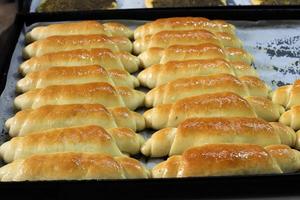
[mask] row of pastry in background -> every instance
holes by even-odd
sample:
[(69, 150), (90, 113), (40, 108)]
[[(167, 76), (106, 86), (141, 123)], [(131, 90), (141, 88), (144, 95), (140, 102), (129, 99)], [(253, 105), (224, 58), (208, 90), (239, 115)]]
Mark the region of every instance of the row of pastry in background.
[(145, 96), (145, 106), (151, 108), (144, 113), (147, 128), (157, 129), (141, 148), (141, 152), (146, 156), (155, 157), (170, 156), (167, 160), (159, 164), (152, 169), (152, 176), (156, 178), (169, 177), (236, 175), (279, 173), (298, 171), (300, 166), (299, 157), (299, 151), (291, 148), (299, 149), (298, 144), (300, 132), (295, 132), (300, 128), (292, 125), (300, 124), (295, 116), (299, 114), (300, 102), (298, 84), (281, 87), (272, 92), (268, 86), (261, 80), (252, 65), (254, 59), (243, 47), (242, 43), (236, 35), (234, 26), (221, 20), (208, 20), (204, 18), (181, 17), (160, 19), (145, 24), (135, 29), (133, 49), (140, 59), (142, 65), (145, 69), (139, 73), (138, 78), (142, 85), (151, 89)]
[[(32, 10), (39, 12), (44, 12), (67, 11), (76, 11), (110, 9), (115, 9), (138, 8), (146, 8), (183, 7), (190, 7), (213, 6), (240, 5), (295, 5), (300, 4), (300, 0), (226, 0), (177, 0), (88, 0), (84, 1), (76, 0), (43, 0), (41, 1), (33, 1)], [(37, 7), (36, 9), (33, 7)]]

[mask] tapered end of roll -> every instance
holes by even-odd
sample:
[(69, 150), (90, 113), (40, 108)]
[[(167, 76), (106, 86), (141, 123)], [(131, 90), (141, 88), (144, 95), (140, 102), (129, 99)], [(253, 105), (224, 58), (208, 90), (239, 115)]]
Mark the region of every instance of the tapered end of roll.
[(120, 59), (123, 65), (127, 72), (128, 71), (130, 73), (136, 72), (139, 68), (140, 64), (140, 62), (139, 58), (127, 52), (120, 52), (119, 51), (118, 56)]
[(154, 65), (141, 71), (137, 77), (140, 82), (141, 85), (149, 88), (153, 88), (157, 86), (157, 81), (160, 73), (160, 69), (162, 66), (158, 64), (159, 65)]
[(137, 55), (141, 53), (145, 50), (142, 40), (142, 38), (138, 38), (140, 39), (135, 40), (133, 44), (133, 52), (136, 56)]
[(30, 79), (27, 78), (29, 77), (24, 77), (24, 78), (19, 80), (16, 85), (16, 91), (20, 93), (26, 92), (27, 91), (31, 89), (32, 87), (31, 88), (31, 83)]
[(148, 169), (147, 169), (138, 161), (132, 158), (126, 157), (116, 157), (115, 159), (120, 163), (125, 172), (127, 178), (132, 178), (130, 179), (139, 178), (148, 178), (150, 177), (150, 173)]
[(132, 39), (134, 34), (132, 30), (128, 27), (122, 24), (114, 22), (107, 22), (109, 23), (104, 23), (103, 25), (108, 32), (111, 33), (112, 36), (124, 36), (128, 38)]
[(134, 112), (133, 112), (135, 123), (136, 121), (136, 130), (139, 131), (140, 131), (146, 128), (146, 123), (144, 118), (141, 114)]
[(146, 94), (145, 99), (145, 106), (148, 108), (153, 107), (155, 99), (156, 93), (157, 93), (156, 90), (157, 92), (156, 88), (155, 88), (151, 90)]
[(32, 104), (32, 101), (31, 103), (30, 98), (27, 98), (27, 94), (29, 93), (24, 93), (24, 94), (17, 96), (14, 101), (14, 105), (16, 109), (21, 110), (29, 108), (31, 108)]
[(151, 48), (146, 51), (145, 51), (138, 56), (141, 62), (141, 66), (145, 68), (149, 67), (155, 64), (159, 64), (162, 56), (163, 49), (159, 48)]
[(147, 110), (143, 115), (145, 119), (146, 127), (147, 128), (152, 128), (153, 127), (152, 120), (152, 116), (154, 111), (154, 107), (153, 109)]
[(287, 85), (289, 86), (283, 86), (278, 88), (273, 92), (271, 97), (273, 102), (284, 106), (286, 107), (288, 103), (289, 99), (289, 93), (293, 86), (291, 85)]
[(172, 104), (163, 104), (154, 108), (147, 110), (143, 115), (145, 119), (147, 129), (148, 128), (152, 128), (156, 130), (157, 130), (168, 127), (168, 122), (170, 113), (172, 106)]
[(29, 60), (24, 62), (20, 65), (19, 70), (19, 71), (24, 77), (29, 71), (29, 67), (28, 62)]
[[(292, 124), (291, 125), (292, 121), (292, 110), (287, 110), (289, 111), (284, 112), (279, 119), (279, 122), (283, 123), (284, 125), (291, 126)], [(293, 129), (295, 128), (293, 127), (292, 127)]]
[(25, 36), (25, 42), (28, 44), (34, 41), (34, 37), (33, 39), (31, 32), (28, 32)]
[(140, 86), (140, 82), (139, 81), (135, 76), (131, 76), (131, 77), (133, 84), (134, 89), (135, 88)]
[(132, 42), (126, 37), (122, 36), (117, 36), (113, 37), (110, 37), (110, 38), (118, 47), (120, 51), (132, 52), (133, 48)]
[(13, 156), (15, 151), (13, 150), (15, 149), (12, 149), (10, 144), (11, 142), (9, 141), (4, 143), (0, 146), (0, 157), (4, 159), (3, 160), (7, 163), (12, 162), (14, 160)]

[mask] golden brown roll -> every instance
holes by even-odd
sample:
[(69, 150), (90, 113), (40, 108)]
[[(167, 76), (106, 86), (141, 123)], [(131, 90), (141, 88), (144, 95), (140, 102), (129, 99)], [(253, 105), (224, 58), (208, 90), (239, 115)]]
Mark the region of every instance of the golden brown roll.
[(200, 30), (191, 30), (169, 31), (165, 31), (159, 32), (153, 35), (148, 35), (144, 37), (138, 39), (134, 41), (133, 46), (133, 53), (139, 54), (145, 51), (149, 48), (158, 47), (163, 49), (173, 45), (194, 45), (198, 44), (209, 43), (217, 45), (224, 47), (233, 47), (242, 48), (242, 43), (235, 35), (223, 32), (219, 32), (214, 34), (208, 31), (199, 29)]
[(271, 101), (267, 99), (256, 99), (248, 98), (247, 100), (234, 93), (230, 92), (219, 92), (221, 93), (206, 94), (190, 97), (184, 98), (179, 100), (172, 104), (162, 104), (149, 110), (144, 113), (145, 118), (147, 127), (155, 129), (159, 129), (167, 127), (176, 127), (180, 123), (186, 119), (194, 117), (258, 117), (263, 119), (267, 121), (271, 121), (271, 119), (278, 117), (276, 121), (277, 121), (283, 108), (277, 104), (273, 105)]
[(47, 131), (34, 132), (22, 137), (15, 137), (0, 146), (0, 154), (5, 162), (11, 162), (17, 159), (23, 159), (32, 155), (49, 153), (68, 152), (80, 152), (99, 153), (103, 153), (115, 156), (121, 156), (123, 152), (133, 154), (138, 153), (142, 144), (143, 144), (145, 139), (128, 128), (115, 128), (106, 130), (99, 126), (92, 125), (90, 126), (84, 126), (69, 128), (52, 129)]
[(114, 157), (105, 154), (87, 153), (82, 153), (69, 152), (65, 153), (60, 153), (48, 154), (34, 155), (25, 159), (20, 159), (15, 161), (0, 168), (0, 181), (23, 181), (30, 180), (28, 181), (47, 180), (79, 180), (102, 179), (121, 179), (144, 178), (149, 178), (149, 171), (138, 161), (132, 158), (126, 157)]
[(95, 49), (87, 50), (82, 49), (78, 50), (68, 51), (47, 54), (42, 56), (34, 57), (26, 61), (21, 64), (19, 69), (22, 74), (25, 75), (30, 72), (45, 70), (51, 67), (60, 66), (71, 67), (78, 66), (95, 65), (99, 65), (108, 70), (114, 69), (125, 70), (131, 73), (137, 71), (139, 67), (140, 63), (139, 59), (127, 52), (122, 52), (114, 53), (108, 49)]
[(27, 92), (16, 97), (14, 101), (14, 104), (17, 109), (21, 109), (36, 108), (46, 105), (57, 105), (94, 103), (103, 105), (110, 108), (117, 107), (127, 107), (132, 110), (134, 110), (138, 107), (144, 105), (144, 101), (145, 95), (143, 92), (139, 91), (126, 87), (114, 87), (108, 83), (102, 82), (95, 82), (93, 83), (80, 84), (70, 85), (57, 85), (49, 86), (45, 88), (31, 90)]
[(251, 55), (242, 49), (238, 48), (228, 48), (230, 47), (224, 49), (217, 45), (209, 43), (205, 43), (198, 45), (174, 45), (164, 49), (160, 48), (151, 48), (145, 51), (138, 56), (141, 62), (141, 65), (146, 68), (152, 65), (157, 64), (164, 64), (170, 61), (196, 60), (211, 59), (224, 59), (230, 61), (238, 61), (244, 62), (251, 65), (253, 59)]
[(73, 67), (52, 67), (45, 70), (28, 73), (25, 77), (18, 81), (16, 87), (17, 91), (22, 92), (26, 92), (30, 90), (35, 89), (44, 88), (48, 86), (57, 85), (82, 84), (97, 82), (106, 82), (114, 86), (123, 86), (131, 88), (138, 87), (139, 83), (138, 79), (134, 76), (130, 75), (127, 71), (115, 69), (111, 70), (106, 70), (99, 65), (89, 65), (91, 66)]
[(263, 81), (256, 77), (251, 77), (249, 76), (245, 77), (237, 78), (232, 75), (226, 74), (215, 74), (217, 75), (201, 76), (197, 76), (186, 78), (178, 79), (157, 87), (149, 91), (146, 95), (145, 99), (145, 103), (146, 107), (153, 107), (162, 104), (173, 103), (183, 98), (188, 97), (204, 94), (214, 93), (219, 92), (232, 92), (237, 94), (243, 97), (250, 96), (255, 96), (268, 97), (270, 89)]
[(77, 126), (92, 125), (97, 125), (107, 129), (121, 127), (125, 127), (130, 128), (135, 131), (143, 130), (145, 127), (145, 121), (142, 115), (138, 113), (130, 111), (128, 108), (123, 107), (111, 109), (106, 109), (103, 105), (99, 104), (72, 104), (70, 105), (50, 105), (41, 107), (37, 109), (29, 109), (21, 111), (6, 121), (5, 126), (11, 136), (23, 136), (29, 133), (57, 128), (64, 128)]
[(251, 66), (243, 63), (239, 63), (233, 62), (230, 63), (222, 59), (210, 59), (208, 60), (197, 60), (175, 61), (171, 61), (164, 64), (157, 64), (145, 69), (139, 73), (138, 78), (141, 84), (141, 85), (145, 86), (149, 88), (153, 88), (169, 82), (181, 78), (188, 78), (192, 76), (198, 76), (220, 74), (218, 73), (229, 74), (234, 75), (238, 77), (245, 76), (257, 76), (255, 69)]
[(156, 132), (146, 141), (141, 150), (144, 155), (154, 157), (161, 157), (169, 155), (169, 156), (182, 154), (188, 148), (210, 144), (226, 143), (233, 144), (246, 143), (256, 144), (261, 146), (265, 146), (273, 144), (284, 144), (293, 147), (296, 145), (296, 135), (293, 129), (277, 122), (272, 122), (270, 123), (257, 118), (233, 117), (229, 117), (227, 118), (191, 118), (184, 121), (176, 128), (166, 128)]
[(118, 36), (114, 37), (110, 37), (103, 35), (71, 35), (69, 36), (53, 36), (40, 40), (34, 42), (26, 46), (23, 51), (23, 56), (26, 60), (26, 58), (31, 58), (31, 57), (44, 55), (48, 53), (52, 53), (66, 51), (81, 49), (106, 48), (114, 52), (123, 51), (132, 52), (132, 45), (131, 41), (127, 38)]
[(207, 30), (213, 32), (225, 32), (233, 34), (235, 33), (235, 28), (233, 25), (221, 20), (209, 20), (205, 18), (199, 17), (174, 17), (172, 18), (166, 18), (158, 19), (152, 22), (150, 22), (138, 27), (134, 32), (134, 38), (137, 39), (143, 37), (147, 35), (152, 35), (159, 32), (167, 30), (189, 30), (202, 29)]
[(29, 32), (26, 34), (26, 38), (27, 42), (32, 42), (38, 40), (44, 39), (51, 36), (65, 35), (81, 35), (100, 34), (110, 36), (124, 36), (130, 38), (134, 37), (133, 36), (133, 31), (124, 25), (119, 23), (106, 23), (102, 24), (97, 21), (80, 21), (76, 22), (70, 22), (64, 23), (54, 24), (43, 26), (39, 26), (34, 28)]
[(296, 80), (293, 85), (288, 85), (280, 87), (275, 90), (272, 95), (272, 101), (275, 103), (277, 103), (286, 107), (286, 108), (290, 108), (293, 106), (300, 105), (300, 80)]
[(291, 109), (283, 113), (280, 117), (279, 121), (284, 124), (288, 126), (289, 126), (295, 130), (299, 130), (300, 128), (300, 106), (292, 106)]
[(168, 158), (168, 160), (158, 164), (152, 170), (152, 177), (155, 178), (184, 177), (189, 177), (218, 176), (244, 175), (257, 174), (285, 173), (298, 171), (300, 168), (300, 152), (285, 145), (272, 145), (264, 148), (260, 146), (251, 144), (208, 144), (200, 147), (191, 148), (185, 151), (182, 156), (178, 155)]

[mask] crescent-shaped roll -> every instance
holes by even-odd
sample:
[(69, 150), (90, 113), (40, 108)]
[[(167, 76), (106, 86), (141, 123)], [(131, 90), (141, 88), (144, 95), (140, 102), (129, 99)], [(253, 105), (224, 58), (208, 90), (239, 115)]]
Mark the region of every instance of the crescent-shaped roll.
[(30, 72), (45, 70), (51, 67), (60, 66), (71, 67), (78, 66), (95, 65), (99, 65), (108, 70), (114, 69), (125, 70), (131, 73), (137, 71), (139, 68), (140, 62), (138, 58), (134, 56), (127, 52), (120, 52), (114, 53), (108, 49), (92, 49), (88, 50), (80, 49), (78, 50), (66, 51), (62, 52), (52, 53), (46, 54), (42, 56), (34, 57), (26, 61), (21, 64), (19, 69), (22, 74), (25, 75)]
[(57, 85), (82, 84), (97, 82), (106, 82), (114, 86), (123, 86), (131, 88), (138, 87), (139, 83), (138, 79), (134, 76), (130, 75), (127, 71), (115, 69), (110, 70), (106, 70), (99, 65), (89, 65), (91, 66), (73, 67), (52, 67), (45, 70), (28, 73), (25, 77), (18, 81), (16, 87), (17, 91), (22, 92), (26, 92), (30, 90), (35, 89), (44, 88), (48, 86)]
[(14, 106), (18, 109), (37, 108), (46, 105), (55, 105), (78, 104), (83, 104), (87, 103), (96, 104), (102, 104), (105, 106), (110, 108), (115, 107), (128, 107), (129, 109), (134, 110), (138, 107), (142, 106), (144, 103), (145, 94), (143, 92), (126, 87), (114, 87), (108, 83), (102, 82), (95, 82), (93, 83), (80, 84), (70, 85), (57, 85), (49, 86), (45, 88), (31, 90), (27, 92), (16, 97), (14, 101)]
[(188, 177), (219, 176), (245, 175), (266, 174), (271, 174), (275, 173), (278, 174), (298, 171), (300, 168), (300, 155), (299, 151), (292, 149), (288, 146), (284, 145), (271, 145), (264, 148), (258, 145), (250, 144), (209, 144), (188, 149), (181, 155), (172, 156), (165, 161), (155, 166), (152, 170), (152, 178)]
[(224, 32), (219, 32), (214, 34), (208, 31), (199, 29), (200, 30), (191, 30), (169, 31), (165, 31), (159, 32), (153, 35), (148, 35), (144, 37), (138, 39), (134, 41), (133, 46), (133, 53), (139, 54), (145, 51), (149, 48), (157, 47), (162, 48), (166, 48), (173, 45), (193, 45), (197, 44), (210, 43), (225, 47), (231, 47), (242, 48), (242, 43), (235, 35)]
[(263, 97), (253, 96), (246, 96), (248, 97), (244, 97), (249, 103), (255, 111), (255, 112), (257, 115), (259, 117), (267, 121), (272, 122), (278, 121), (282, 113), (286, 112), (285, 111), (284, 107), (278, 104), (273, 103), (272, 101), (267, 98)]
[(233, 34), (235, 33), (235, 28), (233, 25), (221, 20), (208, 20), (207, 18), (197, 17), (175, 17), (171, 18), (166, 18), (158, 19), (152, 22), (150, 22), (138, 27), (134, 32), (134, 38), (137, 39), (143, 37), (147, 35), (152, 35), (162, 31), (171, 30), (191, 30), (202, 29), (210, 31), (215, 33), (216, 32), (225, 32)]
[(300, 128), (300, 106), (292, 106), (290, 110), (288, 110), (281, 115), (279, 121), (284, 124), (289, 126), (295, 130), (299, 130)]
[(41, 107), (37, 109), (29, 109), (18, 112), (16, 115), (10, 118), (5, 122), (5, 126), (8, 131), (10, 136), (23, 136), (29, 133), (57, 128), (64, 128), (77, 126), (92, 125), (96, 125), (101, 126), (106, 129), (112, 128), (123, 127), (130, 128), (135, 131), (143, 130), (145, 127), (145, 121), (142, 115), (138, 113), (130, 111), (128, 108), (123, 107), (111, 109), (106, 109), (103, 105), (99, 104), (71, 104), (69, 105), (50, 105)]
[(225, 59), (229, 61), (239, 61), (244, 62), (248, 64), (252, 63), (253, 59), (251, 55), (242, 49), (238, 48), (233, 48), (229, 47), (224, 49), (217, 45), (209, 43), (203, 43), (205, 44), (193, 45), (174, 45), (164, 49), (160, 48), (151, 48), (145, 51), (138, 56), (140, 58), (141, 64), (144, 68), (150, 67), (155, 64), (164, 64), (170, 61), (196, 60), (211, 59)]
[(131, 41), (127, 38), (118, 36), (114, 37), (110, 37), (103, 35), (71, 35), (69, 36), (53, 36), (40, 40), (34, 42), (26, 46), (23, 51), (23, 57), (26, 58), (31, 58), (31, 57), (44, 55), (48, 53), (53, 53), (57, 52), (74, 50), (81, 49), (105, 48), (107, 48), (114, 52), (123, 51), (131, 52), (133, 47)]
[(102, 24), (96, 21), (80, 21), (76, 22), (70, 22), (66, 23), (52, 24), (44, 26), (39, 26), (34, 28), (29, 32), (26, 35), (26, 41), (28, 42), (32, 42), (38, 40), (44, 39), (51, 36), (64, 35), (64, 36), (69, 35), (83, 35), (100, 34), (110, 36), (124, 36), (130, 38), (134, 37), (133, 36), (133, 31), (126, 26), (122, 24), (118, 23), (106, 23)]
[(286, 108), (290, 108), (293, 106), (300, 105), (300, 80), (296, 80), (293, 85), (290, 85), (282, 86), (278, 88), (273, 92), (272, 97), (272, 101), (275, 103), (277, 103), (286, 107)]
[(90, 153), (83, 153), (67, 152), (65, 153), (58, 153), (48, 154), (34, 155), (25, 159), (20, 159), (15, 161), (0, 168), (0, 181), (4, 182), (9, 181), (27, 181), (50, 180), (80, 180), (103, 179), (125, 179), (148, 178), (150, 174), (146, 168), (137, 160), (125, 156), (115, 157), (106, 154)]
[(32, 155), (39, 154), (63, 152), (78, 152), (101, 153), (105, 153), (114, 156), (121, 156), (123, 152), (133, 154), (138, 153), (142, 144), (144, 143), (143, 137), (137, 134), (128, 128), (115, 128), (106, 130), (99, 126), (92, 125), (90, 126), (85, 126), (69, 128), (52, 129), (47, 131), (34, 132), (22, 137), (15, 137), (0, 146), (0, 154), (5, 162), (11, 162), (17, 159), (21, 159), (26, 158)]
[(270, 123), (257, 118), (233, 117), (229, 118), (191, 118), (184, 121), (176, 128), (166, 128), (156, 132), (146, 141), (141, 150), (144, 155), (154, 157), (161, 157), (181, 154), (189, 148), (209, 144), (228, 143), (233, 144), (246, 143), (256, 144), (262, 146), (267, 146), (273, 144), (284, 144), (293, 147), (296, 145), (296, 135), (293, 129), (277, 122), (272, 122)]
[(149, 88), (153, 88), (169, 82), (181, 78), (188, 78), (192, 76), (198, 76), (218, 74), (221, 73), (234, 75), (238, 77), (245, 76), (258, 76), (254, 68), (251, 66), (244, 63), (237, 62), (232, 62), (230, 63), (222, 59), (210, 59), (208, 60), (197, 60), (175, 61), (171, 61), (164, 64), (157, 64), (152, 66), (145, 69), (139, 73), (138, 78), (141, 84), (141, 85), (145, 86)]
[(268, 97), (270, 89), (268, 87), (263, 81), (256, 77), (251, 77), (249, 76), (245, 77), (237, 78), (232, 75), (226, 74), (215, 74), (217, 75), (201, 76), (197, 76), (186, 78), (178, 79), (157, 87), (149, 91), (146, 95), (145, 99), (145, 103), (146, 107), (153, 107), (162, 104), (173, 103), (183, 98), (197, 95), (213, 93), (220, 92), (232, 92), (237, 94), (243, 97), (250, 96), (257, 96)]
[(155, 129), (161, 129), (167, 127), (176, 127), (180, 123), (186, 119), (194, 117), (258, 117), (263, 119), (267, 121), (271, 121), (277, 117), (277, 121), (280, 115), (284, 110), (281, 106), (277, 105), (273, 105), (272, 101), (265, 98), (257, 99), (247, 98), (247, 100), (234, 93), (230, 92), (222, 92), (218, 93), (206, 94), (184, 98), (179, 100), (172, 104), (162, 104), (149, 110), (144, 113), (145, 118), (147, 127)]

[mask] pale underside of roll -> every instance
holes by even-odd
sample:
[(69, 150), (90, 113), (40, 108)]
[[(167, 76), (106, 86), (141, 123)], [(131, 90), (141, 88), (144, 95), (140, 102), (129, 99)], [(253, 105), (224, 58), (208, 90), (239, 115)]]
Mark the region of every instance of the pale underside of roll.
[(300, 128), (300, 106), (292, 106), (290, 110), (288, 110), (281, 115), (279, 121), (280, 122), (286, 125), (291, 127), (295, 130), (299, 130)]

